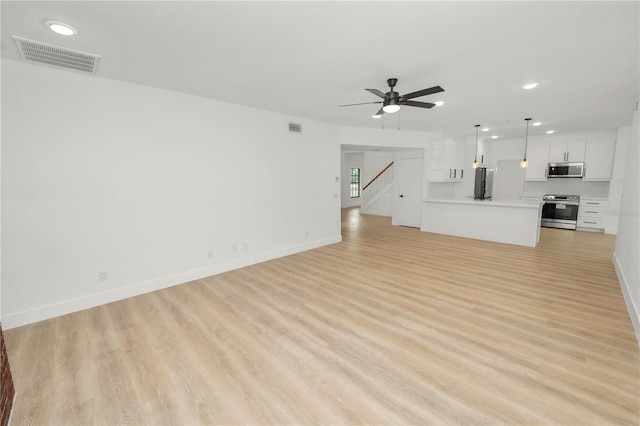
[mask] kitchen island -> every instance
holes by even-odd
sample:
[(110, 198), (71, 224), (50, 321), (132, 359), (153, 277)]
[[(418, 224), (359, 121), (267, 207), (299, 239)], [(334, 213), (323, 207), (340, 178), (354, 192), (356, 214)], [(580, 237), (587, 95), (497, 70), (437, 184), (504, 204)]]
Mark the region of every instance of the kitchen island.
[(423, 202), (421, 231), (496, 242), (535, 247), (539, 241), (541, 212), (542, 201), (537, 202), (514, 200), (476, 200), (471, 196), (448, 197), (428, 199)]

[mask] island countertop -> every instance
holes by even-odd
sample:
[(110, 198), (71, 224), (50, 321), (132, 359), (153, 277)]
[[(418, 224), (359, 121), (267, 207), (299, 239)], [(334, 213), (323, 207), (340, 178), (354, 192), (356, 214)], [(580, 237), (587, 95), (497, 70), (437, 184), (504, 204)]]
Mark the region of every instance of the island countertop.
[(423, 202), (428, 203), (444, 203), (463, 204), (483, 206), (527, 208), (536, 209), (543, 203), (542, 199), (539, 201), (517, 200), (496, 200), (488, 199), (482, 200), (476, 199), (472, 196), (451, 196), (449, 197), (439, 197), (427, 199)]
[(423, 202), (421, 231), (505, 243), (535, 247), (539, 241), (542, 201), (510, 200), (477, 200), (470, 196), (451, 196), (428, 199)]

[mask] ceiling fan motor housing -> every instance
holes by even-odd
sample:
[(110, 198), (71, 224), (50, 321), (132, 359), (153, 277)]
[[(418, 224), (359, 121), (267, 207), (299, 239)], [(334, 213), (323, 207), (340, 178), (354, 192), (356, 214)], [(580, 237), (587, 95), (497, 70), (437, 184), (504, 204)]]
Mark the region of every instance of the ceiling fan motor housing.
[(391, 105), (399, 105), (400, 99), (400, 94), (393, 90), (397, 82), (397, 78), (388, 78), (387, 82), (391, 90), (385, 94), (385, 99), (382, 106)]
[(385, 99), (383, 103), (383, 105), (399, 105), (401, 100), (399, 93), (394, 91), (393, 91), (386, 93)]

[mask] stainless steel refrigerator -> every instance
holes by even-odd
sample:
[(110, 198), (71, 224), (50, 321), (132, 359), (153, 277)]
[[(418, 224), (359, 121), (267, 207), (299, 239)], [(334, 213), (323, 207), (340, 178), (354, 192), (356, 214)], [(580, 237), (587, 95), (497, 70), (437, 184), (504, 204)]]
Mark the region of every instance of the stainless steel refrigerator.
[(491, 198), (492, 194), (493, 178), (493, 174), (494, 170), (488, 168), (480, 167), (476, 169), (475, 176), (474, 199), (478, 199), (482, 200), (486, 199)]

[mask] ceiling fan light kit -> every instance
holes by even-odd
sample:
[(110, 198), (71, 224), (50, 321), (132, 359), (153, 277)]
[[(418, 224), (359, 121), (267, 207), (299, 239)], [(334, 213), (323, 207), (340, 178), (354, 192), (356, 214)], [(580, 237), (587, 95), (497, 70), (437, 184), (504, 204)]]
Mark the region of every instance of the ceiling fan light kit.
[(393, 89), (397, 83), (397, 78), (391, 78), (386, 81), (390, 88), (389, 92), (385, 93), (377, 89), (364, 89), (367, 91), (381, 98), (382, 101), (340, 105), (340, 107), (349, 106), (369, 104), (383, 104), (378, 112), (372, 118), (378, 118), (385, 113), (394, 113), (400, 110), (402, 106), (410, 106), (429, 109), (437, 105), (437, 103), (433, 103), (413, 101), (411, 99), (445, 91), (442, 87), (437, 86), (401, 95)]
[(383, 106), (383, 108), (382, 108), (385, 113), (394, 113), (400, 110), (401, 109), (400, 105), (396, 102), (390, 102)]

